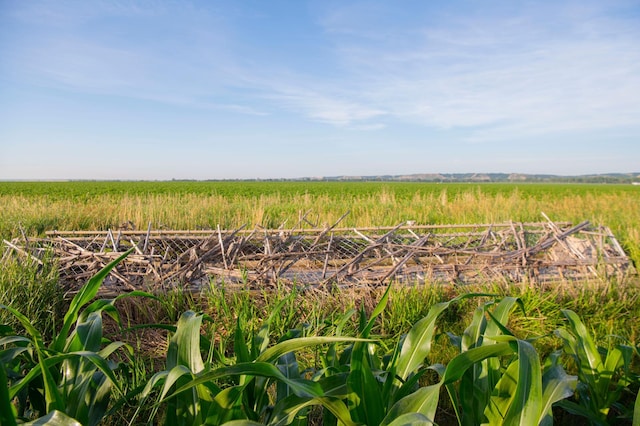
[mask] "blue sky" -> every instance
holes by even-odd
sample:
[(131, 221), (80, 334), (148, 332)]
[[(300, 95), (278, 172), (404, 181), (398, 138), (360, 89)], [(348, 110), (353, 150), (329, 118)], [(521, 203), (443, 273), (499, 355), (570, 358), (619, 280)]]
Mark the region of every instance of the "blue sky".
[(263, 1), (130, 1), (0, 0), (0, 179), (215, 179), (427, 173), (481, 172), (578, 174), (640, 171), (640, 2), (615, 0), (487, 1)]

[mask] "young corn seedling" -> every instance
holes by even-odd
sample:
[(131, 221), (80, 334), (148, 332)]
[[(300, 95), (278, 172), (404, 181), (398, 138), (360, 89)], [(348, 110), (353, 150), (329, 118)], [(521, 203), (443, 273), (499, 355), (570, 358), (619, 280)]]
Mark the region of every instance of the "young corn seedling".
[[(445, 385), (452, 401), (460, 425), (487, 424), (491, 425), (512, 424), (553, 424), (552, 405), (560, 400), (571, 396), (575, 387), (576, 378), (567, 375), (557, 363), (551, 363), (546, 369), (543, 374), (538, 354), (528, 341), (518, 339), (504, 326), (512, 309), (520, 302), (517, 298), (507, 297), (496, 304), (489, 302), (476, 309), (471, 323), (460, 337), (450, 334), (451, 342), (462, 352), (445, 367), (437, 366), (443, 378), (441, 383)], [(503, 368), (504, 359), (509, 363)], [(491, 311), (487, 310), (491, 307), (495, 308)]]
[(633, 380), (630, 373), (630, 367), (634, 353), (634, 348), (626, 345), (617, 345), (609, 350), (597, 347), (591, 335), (576, 313), (569, 310), (561, 310), (567, 321), (567, 327), (556, 330), (556, 335), (560, 337), (564, 344), (564, 352), (572, 358), (577, 368), (579, 381), (576, 391), (576, 401), (561, 401), (560, 406), (570, 413), (585, 417), (592, 425), (608, 425), (608, 417), (610, 409), (620, 397), (621, 393)]
[(24, 420), (40, 415), (42, 421), (63, 420), (70, 424), (76, 422), (85, 425), (96, 425), (105, 417), (112, 392), (121, 393), (120, 385), (113, 371), (119, 366), (108, 358), (119, 349), (132, 350), (122, 342), (111, 342), (104, 346), (102, 312), (107, 313), (119, 323), (119, 317), (113, 305), (119, 298), (147, 294), (140, 292), (134, 292), (109, 300), (98, 300), (86, 306), (95, 296), (104, 279), (117, 264), (129, 254), (128, 252), (109, 264), (87, 282), (71, 302), (60, 331), (49, 346), (45, 346), (42, 334), (30, 322), (28, 318), (10, 306), (0, 306), (10, 312), (21, 323), (29, 337), (6, 335), (0, 340), (0, 359), (3, 365), (3, 371), (8, 377), (7, 394), (10, 401), (17, 401), (17, 406), (12, 411), (16, 418)]
[[(408, 424), (405, 422), (419, 422), (423, 424), (433, 424), (438, 403), (441, 383), (420, 388), (418, 382), (428, 369), (424, 364), (431, 351), (432, 340), (436, 330), (436, 322), (439, 316), (452, 304), (469, 297), (486, 296), (485, 294), (467, 294), (455, 298), (447, 302), (438, 303), (432, 306), (425, 317), (418, 321), (398, 343), (393, 353), (387, 357), (378, 357), (372, 344), (358, 342), (344, 352), (349, 358), (339, 357), (344, 361), (349, 363), (349, 375), (347, 381), (351, 416), (355, 421), (366, 424), (389, 425)], [(368, 320), (362, 312), (360, 318), (360, 337), (368, 339), (376, 319), (383, 311), (387, 303), (391, 286), (389, 286)]]
[[(258, 424), (281, 425), (290, 424), (310, 405), (320, 405), (328, 410), (345, 425), (353, 425), (346, 406), (342, 400), (341, 385), (331, 378), (306, 379), (300, 374), (294, 352), (319, 345), (358, 340), (353, 338), (316, 336), (290, 338), (269, 347), (269, 323), (278, 312), (277, 306), (260, 330), (252, 336), (250, 348), (238, 322), (235, 338), (236, 363), (218, 368), (212, 368), (211, 356), (205, 363), (201, 354), (201, 342), (206, 341), (200, 334), (202, 316), (189, 310), (182, 315), (171, 339), (167, 356), (167, 369), (155, 374), (142, 392), (143, 402), (157, 386), (161, 388), (151, 422), (161, 405), (166, 405), (165, 424), (170, 425), (191, 425), (196, 424), (219, 425), (234, 421), (238, 424)], [(275, 389), (275, 399), (271, 397), (271, 389)]]

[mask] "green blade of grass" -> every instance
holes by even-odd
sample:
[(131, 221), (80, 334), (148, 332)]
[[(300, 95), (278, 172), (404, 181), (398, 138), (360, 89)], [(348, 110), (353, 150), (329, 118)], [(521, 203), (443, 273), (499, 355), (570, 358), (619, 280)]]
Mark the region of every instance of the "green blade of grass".
[(383, 295), (372, 312), (368, 321), (365, 327), (361, 332), (360, 337), (364, 338), (368, 338), (374, 325), (377, 318), (384, 310), (388, 302), (390, 291), (392, 287), (392, 284), (389, 284), (386, 289)]
[(236, 329), (234, 335), (234, 350), (236, 357), (237, 363), (251, 362), (252, 360), (249, 353), (249, 349), (246, 342), (242, 327), (241, 321), (238, 316), (236, 323)]

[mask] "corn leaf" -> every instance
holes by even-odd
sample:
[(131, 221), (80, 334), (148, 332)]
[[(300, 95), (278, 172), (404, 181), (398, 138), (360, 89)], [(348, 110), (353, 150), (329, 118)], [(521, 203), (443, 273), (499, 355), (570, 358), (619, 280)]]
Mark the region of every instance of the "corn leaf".
[[(603, 365), (599, 372), (597, 387), (596, 392), (600, 395), (606, 396), (609, 392), (612, 379), (617, 370), (623, 366), (624, 362), (623, 353), (620, 348), (614, 347), (607, 352)], [(606, 405), (609, 405), (609, 398), (605, 398)]]
[(505, 419), (515, 396), (517, 385), (518, 387), (518, 376), (519, 362), (516, 358), (508, 367), (498, 382), (489, 399), (488, 404), (485, 408), (484, 413), (489, 422), (489, 425), (497, 425), (506, 424)]
[(331, 336), (310, 336), (288, 340), (278, 343), (262, 352), (256, 359), (256, 362), (275, 362), (278, 358), (286, 353), (309, 347), (325, 344), (345, 342), (374, 342), (374, 340), (349, 337)]
[(52, 345), (52, 349), (59, 352), (63, 350), (66, 341), (72, 326), (77, 320), (81, 308), (92, 300), (96, 295), (103, 281), (114, 267), (128, 256), (133, 251), (133, 247), (122, 255), (107, 265), (89, 280), (80, 290), (72, 300), (68, 309), (64, 317), (62, 328)]
[[(278, 358), (276, 365), (283, 375), (289, 379), (299, 379), (300, 375), (298, 363), (294, 353), (292, 352), (288, 352)], [(285, 382), (279, 381), (276, 386), (277, 396), (276, 400), (284, 399), (292, 393), (289, 387)]]
[[(410, 413), (420, 414), (426, 418), (427, 423), (421, 424), (432, 424), (438, 404), (441, 384), (439, 383), (434, 385), (423, 387), (411, 394), (397, 401), (391, 408), (380, 424), (382, 426), (388, 426), (394, 424), (408, 424), (404, 422), (409, 419), (403, 416)], [(405, 418), (399, 423), (396, 422), (401, 418)]]
[(204, 372), (189, 382), (180, 387), (171, 395), (166, 398), (170, 398), (195, 386), (224, 377), (245, 375), (270, 378), (285, 381), (296, 395), (303, 397), (320, 397), (324, 395), (322, 388), (318, 383), (303, 379), (291, 380), (284, 376), (273, 364), (262, 362), (255, 362), (251, 363), (241, 363)]
[(209, 407), (205, 423), (209, 425), (217, 425), (233, 419), (240, 419), (246, 417), (242, 409), (242, 402), (241, 400), (245, 386), (232, 386), (218, 392)]
[(421, 365), (431, 349), (432, 338), (435, 331), (435, 323), (439, 315), (449, 306), (450, 302), (443, 302), (432, 306), (425, 317), (418, 321), (411, 329), (405, 338), (400, 351), (395, 369), (395, 374), (404, 381), (413, 372)]
[(303, 398), (296, 395), (292, 395), (280, 401), (273, 407), (273, 415), (267, 424), (270, 426), (280, 426), (287, 425), (293, 422), (300, 411), (310, 406), (319, 405), (327, 409), (345, 426), (356, 426), (349, 415), (349, 411), (344, 403), (338, 399), (325, 397), (309, 398)]
[(0, 425), (12, 426), (16, 425), (15, 414), (15, 409), (11, 403), (11, 399), (9, 397), (8, 381), (4, 363), (0, 363)]
[(397, 361), (396, 365), (392, 368), (392, 373), (397, 376), (403, 381), (421, 365), (430, 352), (431, 348), (432, 338), (435, 332), (435, 323), (440, 314), (451, 304), (463, 299), (480, 296), (486, 296), (489, 294), (477, 293), (471, 293), (459, 296), (447, 302), (439, 303), (431, 307), (426, 316), (417, 322), (411, 329), (403, 341)]
[(467, 369), (469, 368), (475, 363), (491, 357), (509, 355), (514, 353), (513, 347), (507, 342), (501, 342), (494, 345), (480, 347), (471, 349), (456, 356), (448, 363), (444, 372), (441, 382), (445, 385), (459, 380)]
[(464, 331), (459, 343), (460, 352), (462, 352), (481, 345), (482, 343), (482, 335), (484, 334), (486, 326), (485, 309), (486, 306), (479, 306), (475, 311), (470, 325)]
[(368, 351), (367, 344), (359, 342), (354, 345), (351, 358), (350, 371), (347, 381), (351, 411), (354, 420), (368, 425), (379, 424), (384, 416), (384, 407), (380, 385), (374, 376), (369, 365), (367, 353)]
[[(462, 415), (461, 424), (467, 426), (478, 424), (482, 421), (484, 416), (483, 412), (492, 389), (489, 385), (489, 376), (488, 360), (483, 360), (475, 364), (465, 372), (460, 381), (457, 401), (459, 402)], [(459, 346), (460, 352), (464, 352), (487, 343), (483, 338), (487, 324), (485, 313), (486, 304), (477, 308), (474, 313), (471, 323), (465, 330), (459, 339)]]
[[(38, 366), (30, 371), (32, 376), (28, 380), (29, 373), (20, 381), (21, 385), (12, 387), (10, 391), (11, 399), (16, 395), (17, 391), (16, 389), (25, 385), (36, 376), (41, 375), (44, 384), (45, 402), (47, 412), (57, 410), (64, 411), (65, 404), (52, 373), (44, 362), (47, 360), (47, 353), (44, 347), (43, 339), (41, 334), (31, 323), (27, 317), (10, 306), (0, 305), (0, 309), (6, 309), (15, 317), (32, 337), (32, 342), (35, 348), (38, 359)], [(32, 373), (36, 368), (38, 373)]]
[(332, 375), (320, 378), (318, 382), (322, 389), (324, 396), (329, 397), (333, 397), (342, 399), (347, 397), (348, 393), (347, 378), (348, 380), (348, 373), (338, 373)]
[(518, 358), (511, 363), (495, 388), (485, 413), (491, 424), (528, 425), (538, 424), (543, 416), (542, 389), (542, 379), (540, 363), (538, 354), (530, 343), (522, 340), (516, 340)]
[[(602, 367), (602, 359), (590, 334), (576, 313), (570, 310), (560, 310), (567, 319), (569, 323), (569, 330), (574, 339), (570, 347), (573, 353), (569, 354), (575, 357), (580, 366), (580, 372), (584, 374), (586, 379), (595, 386), (597, 379), (597, 375)], [(565, 339), (565, 335), (561, 334), (561, 338)]]
[(640, 426), (640, 392), (638, 392), (634, 406), (634, 411), (632, 423), (632, 426)]
[(82, 426), (82, 424), (73, 418), (58, 410), (55, 410), (50, 412), (46, 415), (40, 418), (30, 422), (24, 423), (25, 426), (66, 426)]
[(192, 311), (186, 311), (181, 316), (178, 321), (176, 332), (172, 337), (169, 343), (167, 354), (167, 368), (170, 369), (178, 365), (185, 365), (192, 373), (196, 374), (204, 369), (204, 365), (200, 351), (200, 329), (202, 321), (202, 315), (199, 315)]
[(557, 402), (572, 396), (577, 384), (577, 377), (568, 375), (562, 367), (558, 365), (554, 365), (545, 372), (542, 378), (543, 390), (542, 399), (543, 405), (541, 411), (541, 415), (540, 426), (551, 426), (553, 423), (553, 417), (552, 408), (553, 404)]
[(406, 413), (396, 418), (390, 423), (385, 426), (406, 426), (427, 425), (431, 425), (435, 424), (432, 420), (422, 414), (418, 413)]

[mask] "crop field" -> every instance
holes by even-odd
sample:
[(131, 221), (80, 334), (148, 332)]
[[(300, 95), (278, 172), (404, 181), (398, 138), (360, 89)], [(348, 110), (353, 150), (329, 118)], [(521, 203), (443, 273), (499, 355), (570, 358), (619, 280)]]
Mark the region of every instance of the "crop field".
[(640, 189), (636, 186), (624, 185), (552, 184), (452, 184), (351, 182), (177, 182), (0, 182), (0, 236), (7, 238), (18, 235), (20, 225), (29, 234), (41, 234), (47, 230), (96, 230), (117, 229), (127, 222), (144, 229), (150, 221), (158, 229), (215, 229), (218, 224), (224, 229), (234, 229), (244, 224), (276, 228), (286, 222), (296, 222), (302, 213), (310, 212), (308, 218), (320, 225), (331, 224), (346, 212), (351, 212), (341, 224), (348, 227), (391, 226), (412, 219), (418, 224), (493, 223), (508, 221), (541, 221), (541, 211), (546, 213), (552, 220), (578, 222), (585, 220), (609, 226), (636, 262), (640, 259)]
[[(483, 424), (640, 424), (640, 282), (637, 276), (623, 280), (576, 282), (538, 285), (489, 282), (471, 285), (429, 285), (401, 287), (303, 290), (282, 285), (262, 291), (233, 291), (213, 285), (197, 294), (176, 290), (161, 294), (131, 293), (114, 300), (92, 303), (103, 276), (95, 276), (72, 300), (59, 289), (55, 261), (45, 258), (41, 266), (15, 254), (4, 256), (0, 268), (0, 425), (38, 418), (68, 424), (168, 424), (333, 424)], [(50, 230), (146, 229), (149, 222), (157, 229), (235, 229), (243, 225), (268, 227), (293, 226), (302, 215), (316, 226), (331, 225), (348, 211), (341, 227), (393, 226), (410, 220), (420, 224), (481, 224), (543, 221), (541, 211), (554, 221), (608, 225), (636, 266), (640, 266), (640, 187), (631, 185), (348, 182), (170, 182), (0, 182), (0, 239), (41, 235)]]

